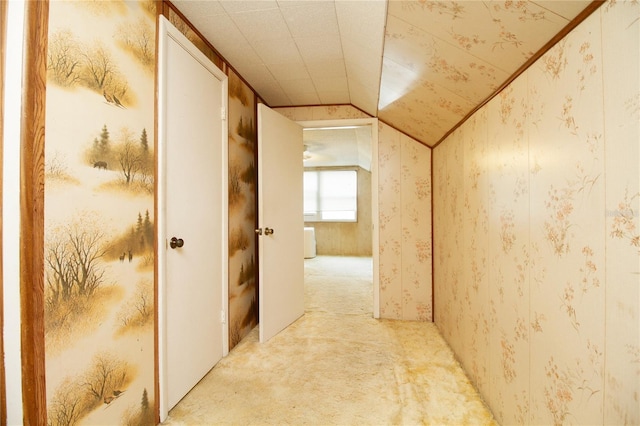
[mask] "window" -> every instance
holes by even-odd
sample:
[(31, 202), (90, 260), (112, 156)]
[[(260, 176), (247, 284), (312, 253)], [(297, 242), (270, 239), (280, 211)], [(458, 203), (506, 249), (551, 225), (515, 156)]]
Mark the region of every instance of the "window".
[(304, 220), (308, 222), (320, 222), (324, 221), (341, 222), (357, 222), (357, 172), (353, 170), (315, 170), (304, 172)]

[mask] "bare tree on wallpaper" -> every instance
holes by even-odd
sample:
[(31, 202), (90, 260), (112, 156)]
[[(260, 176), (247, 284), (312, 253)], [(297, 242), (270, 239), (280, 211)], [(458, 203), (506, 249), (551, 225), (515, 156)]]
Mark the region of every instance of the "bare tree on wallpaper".
[(45, 260), (46, 264), (45, 277), (46, 286), (45, 291), (45, 331), (48, 337), (48, 343), (55, 344), (60, 338), (71, 330), (87, 324), (77, 319), (91, 310), (95, 299), (100, 299), (96, 293), (105, 281), (105, 268), (103, 259), (108, 249), (107, 239), (103, 230), (87, 219), (81, 219), (61, 226), (48, 231), (45, 248)]
[(84, 227), (79, 224), (68, 224), (49, 238), (45, 253), (45, 259), (49, 269), (47, 276), (47, 282), (49, 290), (47, 300), (51, 305), (55, 305), (64, 300), (68, 300), (75, 296), (89, 297), (103, 282), (105, 272), (99, 260), (106, 254), (105, 235), (99, 228)]
[[(50, 38), (47, 61), (48, 78), (53, 82), (63, 87), (73, 87), (77, 85), (84, 86), (103, 95), (106, 102), (116, 107), (125, 108), (127, 104), (133, 103), (135, 97), (129, 89), (129, 85), (125, 76), (120, 72), (111, 52), (103, 43), (97, 41), (92, 44), (87, 45), (79, 42), (71, 30), (65, 29), (52, 34)], [(147, 59), (153, 61), (155, 39), (152, 44), (144, 49), (152, 49), (151, 53), (146, 52)]]
[(55, 393), (49, 405), (47, 412), (47, 423), (51, 426), (64, 426), (77, 424), (79, 420), (88, 410), (89, 403), (85, 397), (86, 393), (81, 384), (68, 379), (61, 384), (60, 389), (64, 389), (64, 391), (59, 391)]
[(96, 42), (92, 45), (84, 46), (82, 50), (83, 65), (81, 73), (81, 77), (85, 86), (99, 93), (102, 93), (108, 103), (121, 107), (128, 101), (128, 83), (124, 75), (121, 74), (113, 57), (110, 50), (101, 42)]
[(82, 373), (76, 376), (65, 379), (55, 391), (47, 412), (49, 425), (64, 426), (76, 424), (91, 412), (101, 406), (110, 404), (124, 393), (133, 379), (135, 373), (127, 362), (113, 354), (104, 352), (96, 355), (93, 359), (91, 365)]
[(46, 157), (45, 164), (45, 176), (48, 185), (53, 181), (64, 182), (72, 184), (80, 184), (79, 180), (75, 177), (71, 175), (67, 161), (66, 155), (56, 150), (50, 155)]
[(49, 77), (52, 81), (63, 87), (67, 87), (75, 85), (80, 79), (80, 71), (82, 67), (82, 59), (80, 45), (70, 30), (62, 30), (50, 36), (48, 51), (47, 66)]
[(121, 308), (117, 315), (120, 322), (120, 327), (118, 332), (122, 333), (149, 325), (153, 324), (154, 315), (153, 284), (150, 280), (142, 280), (137, 283), (134, 295)]
[(153, 71), (155, 64), (155, 29), (150, 25), (149, 20), (145, 17), (141, 17), (135, 22), (131, 21), (120, 25), (117, 30), (116, 37), (126, 51), (130, 52), (137, 60), (149, 70)]
[(136, 173), (142, 169), (142, 159), (140, 147), (135, 142), (133, 134), (129, 129), (123, 128), (121, 132), (120, 142), (115, 149), (115, 155), (126, 184), (129, 185), (135, 178)]
[(153, 193), (154, 189), (155, 171), (155, 163), (154, 158), (150, 151), (148, 137), (146, 129), (143, 127), (140, 137), (140, 152), (141, 162), (139, 182), (142, 187), (148, 190), (148, 192)]
[(112, 81), (118, 72), (116, 64), (109, 50), (100, 42), (96, 42), (96, 44), (89, 49), (85, 49), (82, 53), (85, 65), (83, 78), (89, 88), (99, 91), (110, 85)]
[(102, 353), (95, 356), (91, 367), (85, 373), (82, 378), (82, 382), (90, 394), (99, 402), (110, 403), (123, 392), (123, 386), (129, 382), (128, 373), (129, 368), (126, 362), (110, 354)]

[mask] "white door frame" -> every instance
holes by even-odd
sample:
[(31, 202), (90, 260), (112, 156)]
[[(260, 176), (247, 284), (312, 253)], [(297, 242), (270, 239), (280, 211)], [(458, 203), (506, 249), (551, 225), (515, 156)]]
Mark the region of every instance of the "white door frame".
[(379, 212), (378, 201), (379, 197), (378, 180), (378, 118), (363, 118), (361, 119), (341, 119), (329, 120), (297, 121), (304, 128), (340, 127), (353, 126), (363, 126), (370, 125), (371, 129), (371, 190), (372, 242), (373, 280), (373, 317), (377, 319), (380, 318), (380, 291), (379, 268)]
[[(167, 360), (166, 311), (167, 307), (166, 294), (166, 256), (168, 244), (167, 236), (166, 209), (167, 205), (166, 182), (166, 126), (164, 90), (166, 83), (165, 69), (167, 57), (160, 52), (166, 52), (168, 37), (183, 46), (189, 42), (163, 15), (159, 17), (158, 71), (158, 96), (157, 100), (158, 110), (157, 139), (157, 188), (156, 201), (157, 239), (156, 252), (158, 265), (157, 272), (158, 374), (160, 397), (158, 402), (159, 406), (160, 422), (164, 421), (168, 415), (167, 388)], [(219, 116), (223, 122), (221, 140), (222, 182), (222, 196), (220, 202), (221, 213), (222, 245), (222, 267), (220, 272), (222, 305), (224, 311), (222, 339), (222, 356), (226, 356), (229, 352), (228, 337), (228, 192), (228, 126), (225, 119)], [(222, 90), (222, 104), (226, 112), (228, 101), (228, 88), (225, 73), (214, 66), (213, 74), (221, 80), (225, 79)], [(210, 61), (198, 51), (191, 53), (203, 60)]]

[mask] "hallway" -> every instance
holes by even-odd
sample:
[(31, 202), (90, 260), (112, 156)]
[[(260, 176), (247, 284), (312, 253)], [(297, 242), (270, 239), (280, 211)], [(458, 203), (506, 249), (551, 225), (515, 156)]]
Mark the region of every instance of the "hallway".
[(193, 389), (171, 412), (164, 425), (245, 424), (336, 424), (344, 425), (417, 424), (460, 425), (495, 424), (490, 413), (464, 374), (434, 324), (373, 319), (371, 313), (371, 258), (338, 258), (320, 256), (305, 261), (306, 314), (266, 344), (259, 344), (257, 327)]

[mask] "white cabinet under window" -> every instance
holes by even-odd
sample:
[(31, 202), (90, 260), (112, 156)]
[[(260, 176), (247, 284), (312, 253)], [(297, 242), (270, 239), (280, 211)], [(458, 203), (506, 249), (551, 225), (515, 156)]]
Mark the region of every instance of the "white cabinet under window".
[(357, 222), (357, 201), (358, 187), (356, 170), (333, 169), (331, 170), (305, 170), (304, 175), (304, 222)]

